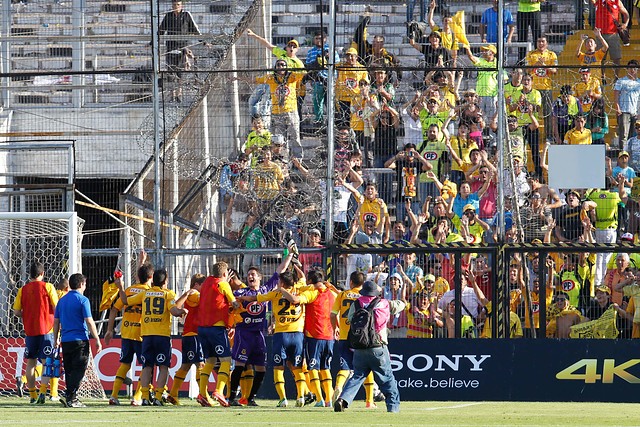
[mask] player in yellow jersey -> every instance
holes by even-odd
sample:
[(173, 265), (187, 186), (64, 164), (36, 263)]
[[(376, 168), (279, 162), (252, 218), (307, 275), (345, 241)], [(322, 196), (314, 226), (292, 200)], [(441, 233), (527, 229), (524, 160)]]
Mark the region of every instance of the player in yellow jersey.
[[(333, 396), (334, 400), (339, 397), (346, 382), (353, 368), (353, 351), (350, 347), (347, 339), (350, 326), (349, 321), (347, 316), (352, 303), (361, 296), (359, 292), (365, 281), (365, 275), (361, 272), (353, 272), (350, 277), (350, 289), (339, 293), (335, 300), (331, 313), (331, 320), (334, 330), (339, 328), (339, 339), (335, 353), (339, 355), (340, 359), (340, 369), (336, 377), (336, 382)], [(371, 372), (364, 381), (366, 408), (375, 408), (374, 395), (374, 382), (373, 375)]]
[(283, 272), (279, 277), (278, 287), (272, 291), (254, 296), (244, 296), (239, 299), (249, 302), (256, 301), (260, 303), (270, 301), (272, 304), (275, 321), (275, 332), (273, 338), (274, 385), (280, 398), (277, 407), (287, 407), (288, 403), (286, 397), (284, 382), (284, 369), (285, 365), (289, 366), (296, 382), (297, 394), (296, 406), (300, 407), (305, 405), (304, 394), (306, 390), (305, 377), (302, 369), (303, 359), (303, 336), (305, 314), (304, 305), (310, 300), (310, 291), (299, 292), (295, 285), (295, 280), (293, 274), (289, 272)]
[[(120, 297), (123, 303), (130, 306), (141, 305), (142, 310), (141, 319), (141, 329), (142, 343), (141, 360), (144, 365), (140, 379), (142, 386), (142, 406), (163, 406), (161, 396), (164, 391), (168, 377), (168, 370), (171, 359), (171, 315), (180, 316), (187, 313), (185, 309), (178, 308), (175, 304), (175, 293), (167, 288), (168, 277), (165, 268), (153, 272), (153, 286), (128, 298), (121, 279), (117, 278), (115, 282), (118, 287)], [(154, 397), (149, 392), (149, 385), (152, 381), (154, 366), (158, 366), (159, 372)]]
[[(109, 405), (120, 405), (118, 395), (127, 373), (130, 369), (135, 354), (140, 364), (142, 339), (140, 332), (140, 323), (142, 310), (140, 305), (131, 305), (125, 306), (121, 299), (117, 299), (110, 311), (107, 328), (104, 339), (107, 346), (109, 344), (114, 335), (114, 327), (117, 314), (121, 311), (123, 311), (121, 327), (121, 342), (120, 365), (116, 373), (111, 396), (109, 400)], [(138, 283), (127, 288), (126, 291), (127, 297), (133, 296), (150, 288), (154, 271), (153, 267), (148, 264), (142, 264), (138, 269), (137, 273), (138, 277)], [(131, 403), (134, 406), (140, 406), (142, 399), (141, 382), (139, 381), (138, 386)]]

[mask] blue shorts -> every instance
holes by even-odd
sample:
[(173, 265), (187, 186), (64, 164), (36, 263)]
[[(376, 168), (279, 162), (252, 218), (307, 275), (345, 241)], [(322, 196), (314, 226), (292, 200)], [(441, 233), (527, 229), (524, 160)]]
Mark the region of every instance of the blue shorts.
[(202, 349), (197, 335), (191, 336), (182, 336), (182, 364), (186, 364), (188, 363), (192, 364), (202, 362), (204, 361), (204, 357)]
[(273, 366), (285, 366), (287, 361), (291, 363), (295, 367), (301, 367), (303, 362), (303, 340), (304, 336), (302, 332), (280, 332), (273, 335), (273, 356), (272, 358)]
[(54, 351), (54, 347), (53, 332), (48, 334), (35, 336), (26, 336), (25, 341), (26, 349), (24, 355), (25, 359), (40, 359), (43, 361), (48, 357), (52, 356)]
[(337, 342), (337, 347), (336, 351), (340, 359), (340, 370), (353, 370), (353, 349), (351, 349), (347, 340), (341, 340)]
[(234, 361), (257, 366), (266, 366), (267, 356), (267, 352), (265, 340), (263, 333), (260, 331), (245, 330), (237, 327), (235, 334), (232, 352), (232, 358)]
[(171, 344), (171, 338), (166, 336), (159, 336), (152, 335), (148, 336), (144, 336), (142, 343), (141, 359), (143, 367), (162, 366), (170, 367), (172, 349)]
[(132, 364), (134, 353), (137, 357), (138, 363), (142, 362), (141, 361), (140, 357), (142, 353), (142, 342), (123, 338), (121, 341), (120, 363), (128, 364)]
[(211, 327), (198, 327), (198, 335), (205, 359), (208, 359), (214, 357), (230, 357), (231, 355), (228, 335), (225, 327), (221, 326), (213, 326)]
[(332, 340), (314, 339), (316, 338), (305, 337), (305, 357), (308, 370), (321, 370), (330, 369), (333, 355), (333, 351), (334, 341)]

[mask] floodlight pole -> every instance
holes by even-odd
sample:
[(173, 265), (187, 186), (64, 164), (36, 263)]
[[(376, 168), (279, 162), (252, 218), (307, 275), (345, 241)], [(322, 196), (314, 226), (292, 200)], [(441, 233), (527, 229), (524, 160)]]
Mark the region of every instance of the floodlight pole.
[(336, 47), (335, 42), (336, 7), (335, 0), (330, 0), (329, 5), (329, 26), (328, 30), (329, 50), (329, 56), (327, 60), (328, 75), (327, 76), (327, 165), (326, 186), (325, 239), (326, 242), (332, 242), (333, 238), (333, 221), (334, 217), (333, 210), (334, 168), (334, 104), (335, 64), (334, 65)]
[(498, 184), (498, 218), (500, 218), (497, 225), (498, 242), (504, 242), (505, 234), (504, 186), (503, 172), (505, 169), (504, 159), (505, 147), (504, 141), (507, 136), (505, 130), (505, 109), (504, 84), (503, 74), (505, 53), (504, 34), (504, 1), (498, 1), (497, 22), (497, 70), (498, 76), (497, 81), (498, 85), (497, 98), (497, 142), (498, 164), (498, 173), (502, 175), (497, 178)]

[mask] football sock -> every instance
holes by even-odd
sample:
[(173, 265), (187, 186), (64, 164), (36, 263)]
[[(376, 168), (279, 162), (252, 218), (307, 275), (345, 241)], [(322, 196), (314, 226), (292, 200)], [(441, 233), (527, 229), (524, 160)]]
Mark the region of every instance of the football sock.
[(200, 395), (204, 396), (208, 396), (208, 389), (209, 377), (213, 369), (214, 365), (207, 362), (202, 369), (200, 374), (199, 381), (199, 387)]
[(257, 393), (259, 390), (264, 379), (266, 372), (262, 371), (256, 371), (252, 382), (252, 386), (248, 396), (248, 399), (253, 399), (256, 397)]
[(336, 388), (340, 387), (342, 389), (348, 378), (350, 374), (350, 370), (339, 370), (336, 377), (336, 381), (335, 386)]
[(58, 397), (59, 378), (55, 377), (51, 377), (50, 380), (50, 393), (51, 397)]
[(121, 364), (116, 372), (115, 379), (113, 383), (111, 397), (118, 398), (119, 392), (124, 381), (127, 373), (132, 365), (129, 364)]
[(370, 372), (368, 376), (365, 379), (364, 385), (365, 391), (365, 402), (369, 403), (373, 403), (374, 401), (374, 381), (373, 372)]
[(174, 376), (172, 387), (170, 393), (171, 396), (176, 397), (178, 396), (178, 391), (179, 393), (180, 388), (185, 380), (188, 370), (184, 370), (181, 368), (177, 370)]
[(229, 380), (230, 366), (231, 365), (230, 361), (221, 362), (217, 377), (217, 381), (215, 390), (219, 393), (224, 394), (224, 388), (226, 384), (227, 384)]
[(325, 401), (330, 402), (332, 401), (333, 390), (332, 385), (332, 378), (330, 370), (324, 369), (319, 371), (321, 387), (324, 393)]
[[(240, 382), (241, 394), (243, 398), (249, 398), (251, 391), (253, 387), (252, 385), (255, 380), (257, 376), (257, 371), (254, 375), (254, 370), (251, 368), (246, 368), (246, 366), (242, 374)], [(262, 380), (264, 377), (264, 371), (262, 374)]]
[(274, 386), (278, 395), (281, 400), (286, 398), (285, 386), (284, 377), (284, 369), (273, 369), (274, 381)]
[(234, 369), (231, 374), (230, 385), (229, 389), (231, 394), (230, 396), (233, 400), (238, 398), (237, 393), (237, 389), (238, 389), (245, 366), (236, 365)]
[(299, 398), (304, 397), (307, 391), (305, 376), (301, 368), (297, 367), (293, 367), (292, 371), (294, 378), (297, 391), (297, 397)]
[(309, 370), (308, 373), (310, 379), (309, 390), (315, 395), (318, 400), (322, 400), (322, 393), (320, 381), (319, 374), (318, 370)]

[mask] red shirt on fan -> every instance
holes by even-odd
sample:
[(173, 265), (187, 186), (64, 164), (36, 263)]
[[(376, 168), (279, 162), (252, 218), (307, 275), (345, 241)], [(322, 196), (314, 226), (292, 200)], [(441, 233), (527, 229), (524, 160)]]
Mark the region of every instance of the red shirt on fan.
[(613, 21), (615, 19), (620, 20), (619, 0), (595, 0), (594, 5), (596, 14), (595, 15), (595, 27), (600, 28), (602, 34), (613, 34), (617, 33), (617, 29)]

